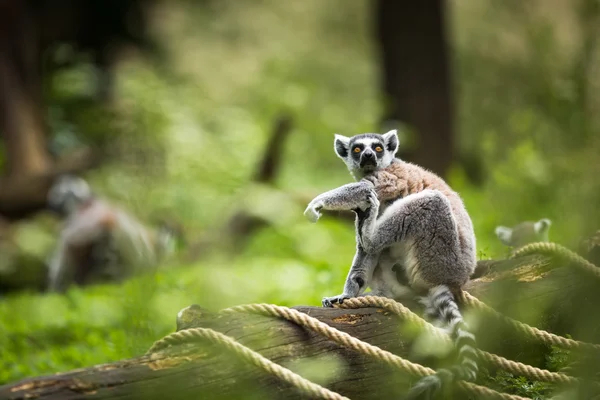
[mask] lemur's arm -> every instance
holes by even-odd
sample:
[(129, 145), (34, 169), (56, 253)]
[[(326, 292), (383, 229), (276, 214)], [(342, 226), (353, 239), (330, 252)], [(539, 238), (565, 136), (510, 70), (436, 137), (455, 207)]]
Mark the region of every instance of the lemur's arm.
[(314, 198), (309, 204), (304, 213), (305, 216), (312, 222), (316, 222), (321, 216), (320, 210), (352, 210), (359, 209), (364, 210), (370, 206), (367, 200), (369, 194), (373, 191), (374, 186), (370, 181), (362, 179), (361, 181), (344, 185), (321, 194)]
[(403, 176), (403, 170), (394, 164), (385, 169), (372, 172), (356, 183), (350, 183), (324, 193), (318, 196), (310, 202), (304, 214), (312, 222), (316, 222), (321, 215), (319, 210), (352, 210), (357, 209), (366, 210), (369, 206), (367, 199), (372, 191), (374, 190), (377, 196), (380, 201), (394, 200), (409, 195), (409, 189), (407, 180)]
[(341, 304), (346, 299), (357, 297), (362, 294), (371, 283), (374, 271), (378, 264), (380, 255), (379, 253), (373, 253), (369, 254), (364, 251), (359, 237), (362, 221), (365, 217), (364, 212), (357, 210), (357, 214), (355, 222), (356, 234), (356, 250), (351, 267), (348, 273), (344, 286), (343, 293), (339, 295), (331, 297), (324, 297), (321, 304), (325, 307), (331, 307), (337, 303)]

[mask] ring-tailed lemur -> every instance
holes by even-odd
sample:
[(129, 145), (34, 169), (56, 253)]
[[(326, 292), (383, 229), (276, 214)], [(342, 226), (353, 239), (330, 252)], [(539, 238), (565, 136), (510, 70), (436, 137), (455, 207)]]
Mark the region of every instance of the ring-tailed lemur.
[(48, 287), (50, 291), (63, 290), (71, 282), (82, 284), (98, 279), (122, 279), (132, 274), (136, 268), (153, 266), (166, 255), (171, 253), (173, 249), (174, 233), (164, 227), (159, 228), (157, 232), (151, 231), (127, 213), (95, 196), (86, 181), (76, 176), (61, 176), (53, 185), (48, 194), (48, 207), (65, 217), (65, 222), (60, 234), (57, 246), (49, 262)]
[(508, 246), (517, 248), (533, 242), (545, 242), (549, 241), (548, 232), (551, 225), (551, 219), (544, 218), (536, 222), (528, 221), (522, 222), (511, 228), (503, 226), (496, 226), (495, 233), (502, 243)]
[[(334, 146), (336, 154), (344, 161), (357, 182), (345, 185), (322, 194), (312, 200), (305, 211), (305, 216), (315, 223), (320, 216), (320, 210), (352, 210), (356, 212), (357, 250), (341, 295), (323, 298), (323, 306), (331, 306), (345, 299), (362, 295), (367, 287), (371, 287), (371, 294), (395, 298), (408, 291), (415, 294), (428, 293), (421, 300), (425, 305), (425, 315), (447, 328), (454, 338), (459, 359), (458, 365), (449, 369), (440, 370), (434, 375), (424, 378), (409, 391), (409, 398), (432, 395), (447, 381), (454, 379), (475, 380), (478, 371), (474, 335), (469, 332), (456, 303), (455, 296), (469, 279), (476, 266), (476, 242), (472, 223), (461, 199), (440, 177), (416, 165), (404, 162), (394, 157), (398, 147), (397, 132), (393, 130), (385, 134), (361, 134), (350, 138), (339, 135), (335, 135)], [(396, 265), (402, 268), (404, 279), (398, 279), (393, 269)]]

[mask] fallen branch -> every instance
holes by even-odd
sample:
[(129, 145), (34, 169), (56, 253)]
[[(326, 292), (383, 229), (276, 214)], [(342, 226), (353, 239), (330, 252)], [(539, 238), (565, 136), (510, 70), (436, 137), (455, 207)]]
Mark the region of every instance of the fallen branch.
[[(194, 343), (176, 346), (155, 354), (51, 376), (28, 379), (0, 387), (0, 399), (71, 399), (161, 398), (178, 399), (205, 397), (213, 399), (238, 398), (307, 398), (295, 388), (214, 345)], [(283, 319), (249, 313), (211, 313), (196, 307), (192, 318), (180, 324), (179, 328), (199, 327), (212, 329), (222, 333), (273, 361), (348, 398), (373, 399), (399, 397), (415, 379), (371, 358), (339, 345), (319, 334)], [(546, 257), (528, 256), (513, 260), (496, 262), (488, 274), (470, 282), (466, 289), (500, 313), (560, 335), (571, 334), (574, 339), (598, 343), (600, 339), (598, 316), (588, 313), (590, 304), (599, 304), (598, 281), (584, 270), (557, 263)], [(433, 368), (439, 367), (439, 360), (429, 355), (415, 353), (415, 336), (408, 330), (398, 328), (407, 324), (393, 314), (380, 308), (342, 309), (326, 309), (319, 307), (293, 307), (299, 311), (309, 315), (356, 338), (414, 362)], [(479, 347), (483, 350), (534, 366), (543, 367), (550, 350), (547, 345), (531, 337), (525, 337), (505, 323), (477, 310), (464, 309), (476, 333)], [(413, 309), (418, 309), (413, 302), (405, 301), (405, 305)]]

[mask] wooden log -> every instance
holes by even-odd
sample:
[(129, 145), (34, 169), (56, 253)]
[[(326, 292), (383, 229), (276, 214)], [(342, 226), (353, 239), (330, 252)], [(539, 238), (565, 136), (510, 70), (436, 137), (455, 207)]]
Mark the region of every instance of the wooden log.
[[(194, 343), (174, 347), (155, 354), (50, 376), (27, 379), (0, 387), (0, 400), (33, 398), (38, 399), (177, 399), (197, 398), (220, 399), (294, 399), (307, 398), (298, 390), (214, 344)], [(352, 399), (398, 398), (415, 379), (406, 373), (387, 366), (381, 361), (344, 348), (316, 333), (279, 318), (246, 313), (216, 314), (191, 307), (195, 314), (185, 314), (178, 328), (201, 327), (214, 329), (236, 340), (275, 362)], [(467, 290), (504, 314), (552, 331), (571, 334), (575, 339), (600, 342), (600, 316), (586, 311), (600, 302), (599, 281), (573, 266), (566, 265), (553, 269), (558, 264), (546, 258), (533, 256), (511, 261), (494, 262), (488, 273), (468, 283)], [(417, 353), (416, 348), (431, 348), (436, 346), (423, 345), (422, 338), (409, 329), (402, 329), (402, 319), (382, 309), (368, 308), (353, 310), (298, 306), (294, 308), (357, 338), (415, 362), (435, 368), (447, 362), (450, 358)], [(549, 349), (534, 338), (524, 337), (488, 315), (462, 308), (477, 335), (479, 348), (536, 366), (543, 366)], [(415, 303), (406, 301), (405, 305), (415, 308)]]
[[(47, 377), (30, 379), (0, 388), (0, 399), (23, 399), (27, 398), (46, 399), (80, 399), (84, 398), (105, 399), (127, 398), (140, 399), (175, 399), (198, 398), (217, 399), (278, 398), (295, 399), (306, 398), (292, 387), (279, 381), (263, 371), (238, 360), (217, 346), (205, 346), (197, 343), (195, 352), (180, 351), (154, 357), (143, 356), (138, 358)], [(342, 348), (317, 334), (280, 319), (249, 314), (241, 314), (236, 316), (208, 317), (199, 325), (220, 331), (262, 354), (273, 361), (289, 367), (302, 360), (321, 358), (332, 366), (322, 370), (322, 376), (311, 376), (314, 381), (324, 380), (323, 384), (352, 398), (375, 398), (373, 393), (379, 393), (381, 398), (391, 394), (382, 388), (390, 386), (383, 382), (384, 377), (389, 377), (392, 371), (374, 360)], [(400, 338), (400, 333), (396, 324), (389, 323), (391, 316), (374, 308), (349, 311), (314, 307), (295, 307), (300, 311), (304, 312), (364, 340), (406, 357), (408, 349)], [(372, 390), (380, 385), (382, 390)], [(350, 378), (354, 383), (345, 383)]]

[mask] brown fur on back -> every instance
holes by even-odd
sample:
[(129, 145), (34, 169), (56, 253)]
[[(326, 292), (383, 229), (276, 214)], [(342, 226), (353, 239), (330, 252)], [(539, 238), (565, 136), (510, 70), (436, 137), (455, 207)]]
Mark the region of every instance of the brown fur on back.
[(432, 172), (414, 164), (395, 159), (390, 166), (377, 172), (377, 182), (375, 186), (375, 190), (380, 201), (385, 202), (390, 202), (399, 198), (420, 192), (426, 189), (438, 190), (447, 197), (456, 220), (460, 240), (465, 241), (465, 235), (472, 233), (472, 222), (459, 195), (454, 191), (450, 187), (443, 179)]

